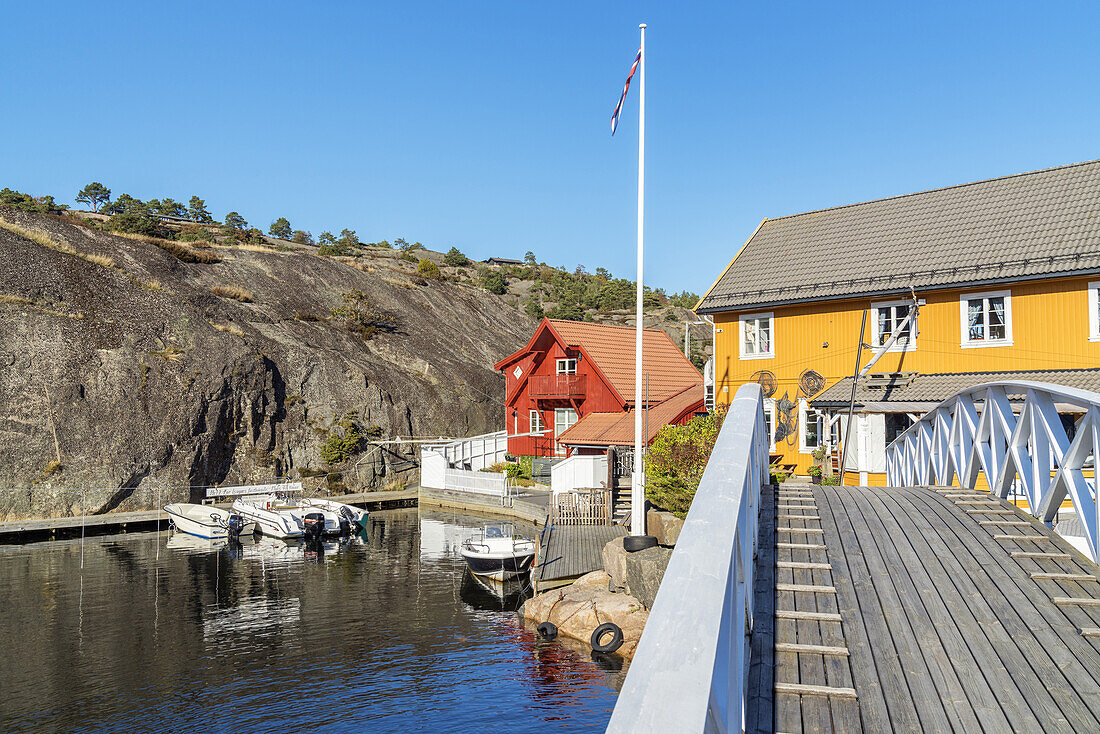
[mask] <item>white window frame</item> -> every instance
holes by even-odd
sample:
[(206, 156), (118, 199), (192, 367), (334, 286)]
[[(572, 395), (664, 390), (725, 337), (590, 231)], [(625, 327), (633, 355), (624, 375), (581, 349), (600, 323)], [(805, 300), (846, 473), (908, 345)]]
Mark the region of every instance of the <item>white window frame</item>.
[(763, 402), (763, 409), (767, 418), (770, 420), (770, 431), (768, 437), (768, 445), (770, 448), (770, 453), (776, 453), (776, 444), (775, 439), (776, 421), (777, 417), (776, 412), (776, 402), (774, 398), (766, 398)]
[[(961, 295), (959, 299), (960, 309), (960, 347), (965, 348), (980, 348), (1013, 346), (1013, 337), (1011, 291), (1007, 290), (996, 291), (970, 293)], [(1003, 297), (1005, 306), (1005, 338), (997, 340), (987, 339), (973, 341), (969, 339), (968, 314), (968, 302), (979, 298), (986, 299)], [(986, 323), (986, 333), (988, 333), (988, 323)]]
[[(823, 415), (813, 415), (813, 411), (809, 408), (808, 401), (801, 397), (798, 402), (798, 444), (800, 453), (807, 454), (811, 454), (822, 445), (822, 440), (825, 428)], [(810, 447), (806, 443), (806, 428), (811, 415), (818, 425), (818, 445)]]
[[(873, 316), (872, 329), (873, 344), (876, 349), (882, 346), (883, 339), (889, 337), (890, 333), (880, 334), (878, 310), (882, 308), (895, 308), (899, 306), (907, 306), (910, 310), (914, 309), (912, 301), (903, 301), (875, 302), (871, 304)], [(917, 333), (917, 315), (909, 321), (909, 339), (907, 343), (896, 342), (887, 352), (906, 352), (915, 351), (917, 347), (916, 341)], [(892, 314), (892, 319), (896, 323), (896, 310)]]
[[(744, 314), (738, 317), (738, 339), (740, 360), (770, 359), (775, 357), (775, 321), (772, 311), (752, 314)], [(766, 319), (769, 323), (769, 352), (747, 353), (745, 349), (745, 329), (746, 321), (759, 321)]]
[(542, 421), (541, 411), (536, 410), (530, 410), (529, 413), (530, 427), (529, 432), (533, 434), (540, 433), (545, 430), (545, 426)]
[(561, 375), (577, 375), (577, 359), (575, 358), (556, 359), (556, 374)]
[(1100, 281), (1096, 281), (1088, 283), (1089, 332), (1089, 341), (1100, 341)]
[[(559, 455), (564, 455), (566, 451), (565, 447), (558, 443), (557, 439), (569, 428), (576, 424), (580, 417), (576, 410), (572, 408), (554, 408), (554, 436), (556, 451)], [(558, 414), (565, 411), (573, 412), (573, 421), (563, 428), (559, 428)]]

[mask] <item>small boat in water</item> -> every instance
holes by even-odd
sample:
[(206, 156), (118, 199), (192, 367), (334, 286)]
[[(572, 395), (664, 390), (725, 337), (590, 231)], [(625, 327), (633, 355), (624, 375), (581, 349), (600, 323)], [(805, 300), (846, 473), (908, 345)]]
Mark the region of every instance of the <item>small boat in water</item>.
[(276, 494), (267, 495), (238, 498), (233, 504), (233, 511), (245, 518), (254, 522), (262, 534), (277, 538), (304, 538), (316, 540), (324, 536), (349, 535), (356, 526), (363, 527), (369, 514), (364, 510), (330, 500), (311, 498), (292, 499)]
[(176, 529), (184, 533), (207, 539), (222, 539), (239, 536), (243, 529), (250, 524), (248, 520), (240, 515), (214, 506), (185, 503), (172, 503), (163, 508)]
[(486, 577), (499, 581), (506, 581), (529, 571), (533, 562), (536, 550), (535, 541), (516, 534), (512, 523), (487, 523), (479, 534), (462, 542), (460, 552), (472, 573), (478, 576)]

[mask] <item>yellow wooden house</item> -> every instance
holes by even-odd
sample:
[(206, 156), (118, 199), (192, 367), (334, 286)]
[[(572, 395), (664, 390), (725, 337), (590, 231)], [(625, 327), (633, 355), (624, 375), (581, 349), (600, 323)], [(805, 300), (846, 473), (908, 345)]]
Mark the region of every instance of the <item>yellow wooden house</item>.
[(885, 485), (885, 447), (916, 418), (966, 386), (1008, 379), (1029, 379), (1100, 391), (1100, 161), (1093, 161), (762, 221), (695, 308), (714, 320), (715, 332), (715, 401), (727, 404), (742, 383), (758, 380), (770, 394), (765, 412), (775, 441), (772, 451), (799, 474), (806, 475), (819, 445), (835, 457), (845, 434), (853, 381), (897, 329), (895, 340), (856, 384), (851, 435), (845, 461), (846, 483)]

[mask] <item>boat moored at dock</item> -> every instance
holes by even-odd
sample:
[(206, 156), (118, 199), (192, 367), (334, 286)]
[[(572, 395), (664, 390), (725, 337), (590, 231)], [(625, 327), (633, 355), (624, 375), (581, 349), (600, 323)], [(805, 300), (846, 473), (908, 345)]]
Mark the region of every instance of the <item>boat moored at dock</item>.
[(475, 575), (501, 581), (512, 579), (529, 571), (533, 562), (537, 546), (534, 540), (522, 537), (516, 534), (512, 523), (497, 522), (485, 524), (480, 534), (463, 541), (460, 551), (470, 570)]
[(236, 513), (212, 506), (186, 503), (172, 503), (163, 508), (174, 526), (183, 533), (207, 539), (222, 539), (239, 536), (243, 529), (250, 524), (249, 520)]

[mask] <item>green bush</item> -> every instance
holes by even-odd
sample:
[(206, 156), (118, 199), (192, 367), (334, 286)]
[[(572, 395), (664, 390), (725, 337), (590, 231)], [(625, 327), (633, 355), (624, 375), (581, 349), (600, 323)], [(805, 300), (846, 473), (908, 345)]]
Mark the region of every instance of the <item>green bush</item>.
[(725, 411), (720, 409), (707, 415), (696, 417), (683, 426), (666, 426), (659, 431), (646, 456), (645, 464), (646, 480), (646, 497), (651, 503), (680, 517), (685, 517), (698, 486), (725, 417)]
[(430, 279), (437, 280), (441, 280), (441, 272), (438, 266), (431, 260), (426, 258), (419, 260), (416, 272), (423, 277)]
[(470, 261), (466, 255), (465, 255), (455, 247), (451, 247), (444, 257), (444, 264), (453, 267), (462, 267), (470, 265)]
[(507, 282), (505, 277), (501, 272), (492, 270), (487, 268), (482, 270), (480, 278), (481, 285), (485, 290), (498, 295), (504, 295), (507, 291)]
[(336, 425), (329, 433), (319, 451), (322, 459), (326, 464), (333, 465), (341, 463), (356, 454), (362, 451), (365, 441), (369, 438), (378, 438), (381, 434), (381, 430), (376, 426), (372, 426), (364, 430), (358, 419), (357, 411), (351, 411), (339, 419)]
[(56, 214), (61, 212), (63, 208), (57, 205), (52, 196), (33, 197), (27, 194), (16, 191), (9, 188), (0, 189), (0, 204), (12, 207), (21, 210), (34, 213)]
[(343, 305), (330, 309), (333, 317), (343, 320), (345, 326), (348, 330), (358, 334), (365, 339), (369, 339), (375, 335), (379, 329), (393, 326), (395, 319), (377, 308), (366, 294), (358, 290), (342, 293)]

